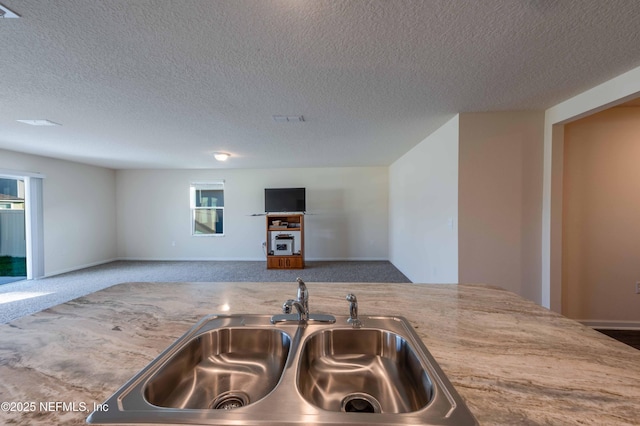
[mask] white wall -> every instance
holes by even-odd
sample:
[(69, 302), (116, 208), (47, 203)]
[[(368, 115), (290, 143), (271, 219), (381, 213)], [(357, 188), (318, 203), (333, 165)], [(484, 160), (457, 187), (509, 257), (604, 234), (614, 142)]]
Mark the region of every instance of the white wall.
[[(305, 247), (307, 260), (388, 260), (388, 169), (384, 167), (350, 168), (260, 169), (177, 170), (118, 170), (117, 175), (117, 203), (118, 257), (126, 259), (160, 259), (263, 260), (265, 256), (261, 244), (266, 238), (265, 217), (250, 215), (264, 212), (264, 189), (270, 187), (306, 187), (308, 214), (305, 218)], [(225, 180), (225, 235), (213, 237), (192, 237), (190, 230), (189, 183)]]
[(45, 275), (52, 275), (112, 260), (116, 257), (115, 186), (115, 172), (109, 169), (4, 150), (0, 150), (0, 169), (29, 172), (39, 172), (46, 176), (43, 182), (44, 240)]
[(392, 263), (411, 280), (418, 283), (458, 283), (458, 156), (459, 118), (457, 115), (394, 163), (389, 167), (389, 234), (390, 248), (389, 257)]
[(640, 157), (640, 107), (620, 107), (601, 112), (566, 125), (564, 147), (563, 235), (562, 274), (562, 314), (574, 319), (603, 322), (610, 321), (628, 321), (640, 324), (640, 295), (636, 294), (635, 283), (640, 280), (640, 219), (640, 169), (637, 164)]
[(497, 285), (540, 303), (540, 270), (543, 134), (544, 114), (540, 112), (492, 112), (488, 113), (468, 113), (460, 114), (458, 215), (459, 281), (466, 283), (482, 283)]

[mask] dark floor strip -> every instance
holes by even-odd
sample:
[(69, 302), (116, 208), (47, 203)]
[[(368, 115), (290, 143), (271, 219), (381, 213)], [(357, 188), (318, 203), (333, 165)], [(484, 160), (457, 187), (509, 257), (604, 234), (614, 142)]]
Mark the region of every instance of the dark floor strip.
[(595, 329), (598, 331), (621, 342), (640, 350), (640, 330), (629, 330), (607, 329)]

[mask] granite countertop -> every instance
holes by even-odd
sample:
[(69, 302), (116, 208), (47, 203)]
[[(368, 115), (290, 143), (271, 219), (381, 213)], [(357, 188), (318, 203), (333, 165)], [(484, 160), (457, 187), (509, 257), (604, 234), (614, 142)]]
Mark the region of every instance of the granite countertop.
[[(311, 312), (348, 315), (348, 306), (344, 298), (349, 291), (358, 296), (360, 315), (403, 315), (408, 319), (480, 423), (484, 425), (553, 424), (636, 425), (640, 423), (640, 351), (632, 348), (504, 290), (480, 285), (435, 285), (308, 282)], [(102, 402), (205, 315), (242, 313), (259, 314), (279, 313), (283, 301), (296, 295), (296, 283), (124, 283), (0, 326), (0, 402), (5, 402), (0, 413), (0, 423), (23, 425), (82, 424), (94, 405)]]

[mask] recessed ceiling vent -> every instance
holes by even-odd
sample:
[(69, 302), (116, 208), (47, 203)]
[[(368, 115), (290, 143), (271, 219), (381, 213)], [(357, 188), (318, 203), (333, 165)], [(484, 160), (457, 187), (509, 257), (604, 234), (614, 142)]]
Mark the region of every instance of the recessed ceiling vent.
[(293, 115), (289, 116), (285, 115), (273, 115), (272, 117), (275, 122), (285, 123), (288, 122), (303, 122), (305, 121), (303, 116), (301, 115)]
[(20, 18), (20, 15), (17, 14), (1, 4), (0, 5), (0, 18)]
[(15, 121), (34, 126), (60, 126), (61, 124), (45, 119), (22, 119), (18, 120)]

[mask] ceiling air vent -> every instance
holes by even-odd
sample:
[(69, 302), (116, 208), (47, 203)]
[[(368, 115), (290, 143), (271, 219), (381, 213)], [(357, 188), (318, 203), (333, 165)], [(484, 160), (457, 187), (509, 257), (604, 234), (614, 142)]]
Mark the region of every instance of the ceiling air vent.
[(60, 126), (60, 124), (46, 119), (22, 119), (18, 120), (15, 121), (34, 126)]
[(283, 122), (281, 123), (288, 122), (304, 122), (304, 117), (301, 115), (293, 115), (289, 116), (283, 115), (273, 115), (272, 117), (275, 122)]
[(20, 18), (20, 15), (17, 14), (1, 4), (0, 5), (0, 18)]

